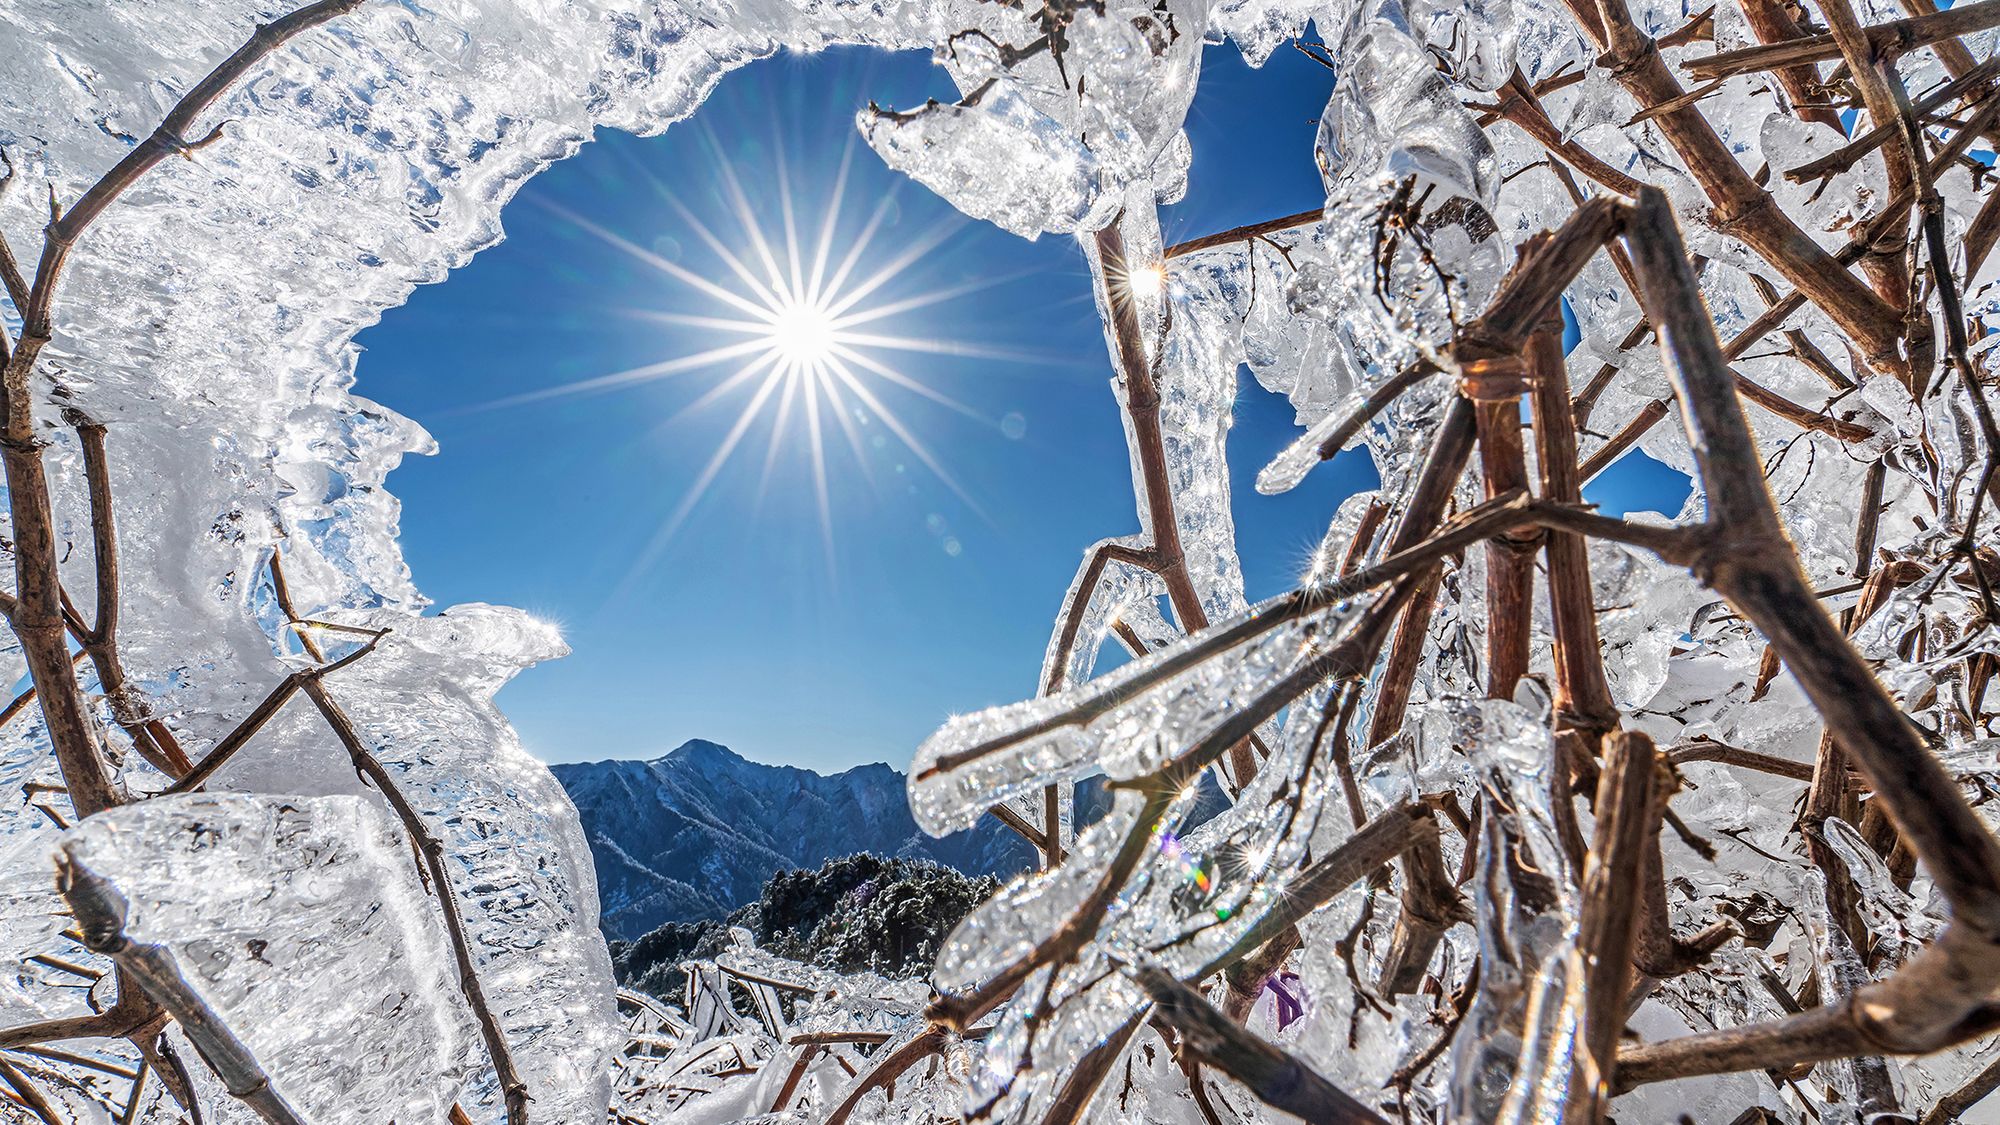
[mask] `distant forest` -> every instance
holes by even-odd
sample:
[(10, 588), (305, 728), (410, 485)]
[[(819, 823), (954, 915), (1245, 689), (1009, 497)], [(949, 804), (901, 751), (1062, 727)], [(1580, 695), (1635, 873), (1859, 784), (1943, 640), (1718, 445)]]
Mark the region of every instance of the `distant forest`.
[(829, 860), (816, 870), (785, 870), (768, 879), (758, 900), (743, 905), (722, 921), (669, 922), (630, 942), (612, 941), (611, 950), (617, 979), (622, 985), (665, 999), (678, 999), (683, 987), (682, 961), (710, 958), (730, 945), (729, 928), (746, 928), (762, 948), (782, 956), (842, 973), (870, 971), (891, 977), (913, 977), (928, 971), (950, 931), (976, 906), (994, 894), (1001, 884), (991, 876), (969, 876), (935, 862), (859, 854)]

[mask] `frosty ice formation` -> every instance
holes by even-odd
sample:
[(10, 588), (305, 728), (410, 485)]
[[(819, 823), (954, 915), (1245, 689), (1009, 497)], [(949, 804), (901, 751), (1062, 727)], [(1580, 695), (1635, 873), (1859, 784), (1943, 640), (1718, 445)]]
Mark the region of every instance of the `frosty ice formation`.
[[(1992, 357), (1999, 0), (1694, 4), (1505, 0), (1101, 0), (1100, 4), (488, 2), (139, 5), (0, 0), (0, 229), (7, 237), (4, 404), (10, 677), (35, 687), (0, 719), (0, 780), (20, 799), (0, 826), (0, 1095), (9, 1114), (57, 1122), (292, 1121), (711, 1121), (1592, 1121), (1950, 1121), (1999, 1086), (2000, 852), (1990, 824), (2000, 769), (1987, 695), (2000, 657)], [(1073, 235), (1089, 255), (1134, 468), (1138, 530), (1091, 546), (1055, 621), (1037, 699), (950, 720), (915, 754), (911, 803), (934, 832), (999, 815), (1047, 860), (968, 919), (941, 953), (929, 994), (784, 963), (745, 944), (691, 969), (682, 1011), (613, 990), (576, 815), (490, 702), (507, 676), (563, 650), (553, 631), (518, 612), (475, 604), (422, 619), (382, 480), (424, 431), (350, 392), (354, 331), (499, 236), (499, 209), (520, 183), (603, 127), (655, 132), (693, 113), (720, 74), (778, 48), (931, 46), (963, 94), (956, 104), (864, 111), (856, 124), (879, 156), (969, 214), (1022, 236)], [(1202, 44), (1227, 39), (1258, 63), (1314, 22), (1336, 82), (1316, 146), (1324, 208), (1169, 247), (1156, 208), (1184, 190)], [(1245, 604), (1223, 447), (1239, 366), (1296, 406), (1303, 435), (1257, 478), (1282, 491), (1346, 446), (1366, 447), (1384, 483), (1336, 511), (1298, 592)], [(1609, 519), (1579, 504), (1584, 481), (1633, 446), (1693, 476), (1695, 493), (1674, 518)], [(1178, 824), (1202, 771), (1218, 772), (1235, 806), (1192, 832)], [(1069, 788), (1100, 769), (1115, 781), (1111, 813), (1077, 832)], [(1281, 1028), (1260, 1001), (1275, 976), (1290, 1002)], [(1139, 658), (1094, 678), (1107, 640)]]

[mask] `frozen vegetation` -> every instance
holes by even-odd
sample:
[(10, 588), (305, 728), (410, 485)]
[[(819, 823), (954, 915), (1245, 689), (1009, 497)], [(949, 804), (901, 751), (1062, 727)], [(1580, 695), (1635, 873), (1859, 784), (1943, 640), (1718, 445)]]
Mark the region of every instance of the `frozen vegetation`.
[[(1992, 351), (1999, 0), (1811, 1), (1476, 0), (622, 3), (617, 0), (273, 3), (0, 0), (0, 227), (8, 243), (0, 449), (7, 482), (7, 681), (35, 688), (0, 724), (0, 1115), (57, 1122), (603, 1121), (1104, 1121), (1949, 1121), (2000, 1083), (2000, 845), (1991, 833), (2000, 766), (1988, 690), (1999, 666)], [(1013, 880), (947, 939), (928, 982), (839, 974), (761, 951), (744, 931), (688, 968), (682, 1005), (616, 995), (576, 812), (491, 703), (508, 676), (564, 650), (553, 629), (515, 610), (468, 604), (429, 617), (398, 552), (387, 472), (430, 440), (418, 425), (351, 394), (355, 331), (500, 236), (499, 211), (518, 185), (604, 127), (654, 133), (690, 116), (722, 73), (773, 52), (834, 43), (933, 48), (963, 99), (864, 112), (856, 125), (879, 157), (971, 215), (1023, 236), (1076, 237), (1089, 257), (1132, 462), (1138, 529), (1107, 527), (1059, 605), (1037, 699), (953, 719), (914, 752), (909, 793), (918, 824), (938, 834), (995, 814), (1037, 845), (1045, 869)], [(1262, 61), (1312, 21), (1336, 81), (1316, 146), (1324, 210), (1168, 248), (1156, 218), (1189, 174), (1183, 123), (1209, 42)], [(1298, 592), (1247, 606), (1233, 537), (1223, 439), (1241, 367), (1295, 405), (1303, 436), (1257, 479), (1282, 491), (1341, 448), (1365, 445), (1384, 483), (1340, 507)], [(1697, 481), (1685, 511), (1615, 521), (1579, 507), (1579, 483), (1633, 444)], [(1071, 788), (1100, 771), (1114, 780), (1109, 814), (1076, 831)], [(1236, 801), (1197, 829), (1181, 824), (1206, 770)], [(1097, 678), (1103, 644), (1143, 654)], [(1560, 307), (1581, 336), (1565, 357)]]

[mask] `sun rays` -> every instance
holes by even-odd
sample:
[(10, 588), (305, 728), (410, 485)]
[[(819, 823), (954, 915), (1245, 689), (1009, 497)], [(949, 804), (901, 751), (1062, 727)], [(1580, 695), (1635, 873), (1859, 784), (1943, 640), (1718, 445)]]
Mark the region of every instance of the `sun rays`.
[(709, 384), (662, 423), (668, 425), (726, 400), (741, 405), (713, 440), (712, 450), (692, 480), (669, 484), (679, 497), (632, 566), (634, 577), (659, 555), (733, 465), (757, 463), (756, 494), (760, 503), (781, 466), (803, 459), (829, 565), (832, 561), (838, 473), (856, 467), (873, 488), (879, 455), (889, 438), (976, 513), (980, 509), (896, 408), (895, 395), (912, 395), (990, 426), (994, 421), (936, 387), (934, 364), (908, 372), (901, 365), (914, 356), (1033, 360), (953, 339), (901, 334), (897, 321), (1008, 279), (914, 288), (920, 268), (963, 224), (940, 224), (916, 233), (886, 231), (896, 214), (895, 195), (887, 192), (861, 215), (847, 192), (855, 146), (844, 149), (817, 216), (802, 216), (782, 155), (765, 198), (755, 199), (713, 135), (706, 134), (721, 199), (736, 228), (727, 239), (642, 167), (674, 236), (689, 234), (711, 264), (698, 268), (656, 251), (588, 216), (535, 196), (533, 202), (670, 282), (663, 307), (627, 307), (618, 312), (659, 328), (667, 353), (656, 361), (498, 400), (484, 408), (513, 407), (693, 376)]

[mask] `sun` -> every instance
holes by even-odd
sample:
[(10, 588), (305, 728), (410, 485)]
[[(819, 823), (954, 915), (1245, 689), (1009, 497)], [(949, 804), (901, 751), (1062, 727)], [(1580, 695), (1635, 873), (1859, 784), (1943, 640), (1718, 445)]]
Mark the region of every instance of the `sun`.
[[(888, 298), (896, 282), (939, 250), (963, 223), (942, 224), (911, 237), (897, 231), (898, 251), (883, 261), (874, 253), (897, 202), (893, 191), (884, 194), (857, 225), (842, 211), (853, 154), (851, 139), (835, 175), (813, 181), (831, 184), (816, 230), (802, 231), (790, 182), (780, 162), (775, 206), (756, 207), (722, 148), (709, 138), (724, 197), (740, 228), (740, 241), (727, 242), (651, 174), (652, 186), (675, 220), (715, 257), (721, 268), (699, 273), (584, 215), (536, 196), (534, 202), (672, 282), (677, 306), (692, 296), (714, 307), (703, 313), (641, 307), (622, 310), (634, 317), (674, 329), (663, 338), (671, 353), (656, 362), (489, 403), (490, 409), (710, 372), (725, 374), (673, 416), (677, 418), (732, 396), (746, 398), (706, 463), (633, 565), (634, 576), (663, 551), (763, 418), (770, 422), (758, 495), (787, 450), (803, 451), (808, 462), (829, 563), (833, 556), (832, 490), (829, 485), (829, 447), (843, 440), (865, 475), (872, 471), (862, 424), (878, 424), (975, 512), (979, 506), (882, 395), (889, 388), (912, 394), (988, 425), (994, 421), (896, 366), (893, 353), (1035, 361), (1030, 357), (949, 340), (900, 335), (886, 328), (899, 317), (997, 284), (993, 278)], [(713, 346), (689, 346), (706, 336)]]
[(768, 346), (794, 374), (808, 373), (831, 364), (835, 360), (839, 337), (836, 317), (821, 303), (793, 298), (773, 312), (769, 325)]

